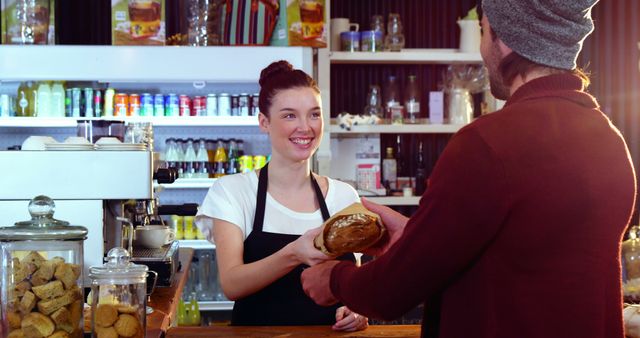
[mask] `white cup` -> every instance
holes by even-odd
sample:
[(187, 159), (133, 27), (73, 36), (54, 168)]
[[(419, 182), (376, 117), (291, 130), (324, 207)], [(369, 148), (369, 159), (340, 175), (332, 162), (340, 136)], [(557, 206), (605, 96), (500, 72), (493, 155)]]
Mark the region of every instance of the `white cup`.
[(460, 52), (467, 53), (476, 53), (480, 51), (480, 45), (481, 37), (479, 21), (477, 20), (458, 20), (457, 22), (460, 28)]
[(341, 46), (340, 33), (351, 30), (355, 31), (359, 31), (359, 25), (356, 23), (350, 23), (348, 18), (334, 18), (330, 20), (331, 51), (341, 51)]
[(169, 244), (173, 242), (175, 238), (175, 234), (172, 229), (166, 226), (156, 225), (149, 225), (145, 226), (140, 226), (135, 229), (134, 239), (134, 243), (138, 246), (149, 248), (159, 248), (165, 245)]

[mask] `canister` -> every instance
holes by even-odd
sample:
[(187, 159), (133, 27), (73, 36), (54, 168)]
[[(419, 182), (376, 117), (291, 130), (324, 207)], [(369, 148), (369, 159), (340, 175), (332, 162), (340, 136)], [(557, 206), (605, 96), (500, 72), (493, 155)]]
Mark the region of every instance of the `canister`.
[(348, 31), (340, 33), (340, 35), (342, 50), (343, 51), (355, 52), (360, 50), (360, 32), (354, 31)]
[(376, 31), (371, 30), (367, 31), (361, 31), (361, 51), (368, 52), (378, 52), (383, 50), (383, 35), (381, 31)]

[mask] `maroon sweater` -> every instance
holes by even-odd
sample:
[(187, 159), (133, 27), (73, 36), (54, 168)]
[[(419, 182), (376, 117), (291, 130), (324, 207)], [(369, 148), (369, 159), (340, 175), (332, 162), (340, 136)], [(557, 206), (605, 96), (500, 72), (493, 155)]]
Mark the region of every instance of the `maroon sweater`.
[[(424, 302), (423, 335), (445, 338), (472, 337), (476, 338), (579, 337), (617, 338), (623, 336), (620, 254), (620, 241), (631, 215), (636, 193), (635, 175), (624, 140), (606, 116), (599, 111), (595, 98), (583, 92), (580, 80), (572, 75), (553, 75), (530, 81), (517, 90), (502, 110), (482, 117), (459, 131), (451, 140), (434, 168), (428, 189), (400, 239), (386, 254), (359, 268), (350, 263), (341, 263), (332, 270), (331, 290), (340, 301), (355, 311), (374, 318), (393, 319)], [(441, 316), (430, 318), (432, 311)]]

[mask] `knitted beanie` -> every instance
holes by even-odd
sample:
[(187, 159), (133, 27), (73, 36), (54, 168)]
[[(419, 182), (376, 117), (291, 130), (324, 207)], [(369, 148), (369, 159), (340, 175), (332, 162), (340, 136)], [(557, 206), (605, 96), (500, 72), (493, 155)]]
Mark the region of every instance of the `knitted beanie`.
[(599, 0), (482, 0), (482, 8), (492, 28), (500, 39), (511, 49), (527, 59), (540, 64), (557, 68), (571, 70), (576, 67), (576, 60), (585, 38), (593, 31), (594, 27), (591, 17), (591, 9)]

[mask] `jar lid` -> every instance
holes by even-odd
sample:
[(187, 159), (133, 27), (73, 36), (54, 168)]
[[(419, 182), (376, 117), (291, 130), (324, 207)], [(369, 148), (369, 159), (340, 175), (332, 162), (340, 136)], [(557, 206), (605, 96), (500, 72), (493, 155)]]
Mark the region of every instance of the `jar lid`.
[(83, 240), (87, 238), (88, 229), (81, 226), (70, 226), (68, 222), (55, 219), (53, 216), (55, 209), (55, 202), (50, 198), (43, 195), (39, 195), (32, 199), (28, 205), (28, 209), (32, 219), (15, 223), (15, 226), (5, 227), (0, 227), (0, 241), (48, 240)]
[(130, 255), (127, 250), (121, 247), (115, 247), (109, 251), (106, 258), (107, 262), (103, 266), (92, 267), (89, 269), (90, 273), (89, 276), (93, 279), (111, 279), (146, 278), (148, 269), (146, 265), (135, 264), (130, 261)]

